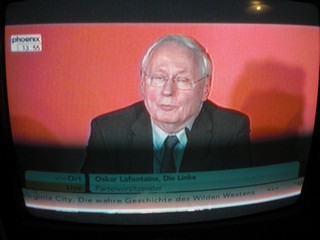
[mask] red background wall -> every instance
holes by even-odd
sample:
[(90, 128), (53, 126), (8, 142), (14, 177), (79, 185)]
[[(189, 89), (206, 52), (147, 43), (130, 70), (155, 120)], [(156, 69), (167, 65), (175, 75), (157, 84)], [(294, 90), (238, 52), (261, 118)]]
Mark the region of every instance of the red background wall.
[[(14, 139), (18, 141), (48, 144), (85, 146), (90, 132), (90, 120), (97, 115), (126, 106), (141, 99), (138, 88), (140, 61), (147, 47), (161, 36), (174, 33), (190, 35), (195, 38), (207, 48), (215, 63), (215, 73), (210, 99), (223, 106), (243, 111), (251, 117), (252, 139), (258, 139), (276, 136), (281, 137), (292, 133), (309, 134), (313, 128), (318, 87), (319, 47), (319, 28), (313, 27), (270, 25), (220, 24), (216, 25), (204, 24), (198, 25), (176, 24), (94, 24), (54, 24), (50, 25), (12, 26), (6, 28), (6, 60), (9, 107)], [(10, 52), (10, 38), (11, 34), (42, 34), (42, 52), (18, 53)]]

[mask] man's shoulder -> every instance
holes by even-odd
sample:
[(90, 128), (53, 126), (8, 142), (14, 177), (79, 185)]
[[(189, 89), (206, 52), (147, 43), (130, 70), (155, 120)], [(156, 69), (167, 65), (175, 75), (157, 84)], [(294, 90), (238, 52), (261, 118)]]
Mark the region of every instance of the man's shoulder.
[(207, 100), (204, 105), (203, 110), (204, 110), (200, 121), (201, 125), (206, 124), (210, 127), (207, 127), (208, 131), (211, 130), (215, 132), (215, 136), (220, 138), (219, 142), (224, 139), (228, 140), (234, 136), (234, 134), (238, 134), (240, 132), (246, 134), (250, 132), (250, 121), (249, 117), (245, 114), (241, 112), (231, 109), (221, 107)]
[(144, 112), (145, 112), (145, 108), (144, 103), (141, 101), (133, 104), (124, 108), (119, 109), (114, 111), (102, 114), (96, 117), (91, 121), (93, 122), (98, 123), (107, 123), (109, 122), (121, 124), (122, 123), (134, 121)]
[(234, 121), (239, 121), (243, 120), (248, 121), (249, 119), (249, 117), (245, 114), (244, 113), (233, 109), (221, 107), (214, 103), (210, 101), (206, 101), (204, 104), (204, 111), (214, 120), (223, 122)]

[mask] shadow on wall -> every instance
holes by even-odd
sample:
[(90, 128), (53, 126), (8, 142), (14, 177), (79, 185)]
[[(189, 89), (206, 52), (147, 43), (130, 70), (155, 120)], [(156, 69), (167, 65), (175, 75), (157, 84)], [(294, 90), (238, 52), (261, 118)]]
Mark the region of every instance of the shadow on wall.
[(18, 161), (20, 167), (23, 175), (25, 170), (38, 170), (45, 171), (68, 172), (79, 172), (84, 156), (84, 149), (77, 147), (63, 145), (58, 139), (45, 125), (33, 118), (26, 116), (16, 116), (11, 119), (11, 128), (16, 141), (15, 150), (15, 156)]
[(231, 106), (244, 112), (249, 115), (251, 122), (253, 146), (253, 152), (257, 166), (273, 163), (301, 160), (306, 157), (308, 149), (308, 144), (305, 139), (302, 140), (299, 133), (303, 125), (304, 103), (304, 94), (303, 92), (305, 80), (305, 71), (300, 67), (287, 65), (271, 58), (264, 61), (252, 61), (248, 62), (239, 77), (237, 84), (234, 89)]
[(12, 130), (16, 140), (20, 142), (30, 142), (30, 143), (46, 145), (48, 144), (61, 145), (61, 144), (56, 136), (43, 124), (35, 119), (27, 116), (15, 116), (10, 119), (11, 125)]

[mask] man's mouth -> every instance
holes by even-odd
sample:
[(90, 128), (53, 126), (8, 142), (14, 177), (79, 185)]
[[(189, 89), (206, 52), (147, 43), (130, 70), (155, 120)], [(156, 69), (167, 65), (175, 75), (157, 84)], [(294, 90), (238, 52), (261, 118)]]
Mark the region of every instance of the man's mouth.
[(175, 109), (176, 107), (172, 105), (162, 104), (158, 106), (160, 107), (160, 109), (164, 111), (171, 111)]

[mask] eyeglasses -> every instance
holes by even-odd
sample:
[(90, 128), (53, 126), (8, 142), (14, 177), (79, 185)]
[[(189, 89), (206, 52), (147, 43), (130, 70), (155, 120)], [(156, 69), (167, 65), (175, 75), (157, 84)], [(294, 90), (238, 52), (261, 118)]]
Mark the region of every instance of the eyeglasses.
[[(190, 90), (200, 81), (208, 77), (208, 75), (206, 75), (201, 78), (196, 80), (192, 80), (186, 77), (180, 76), (176, 76), (172, 78), (171, 79), (178, 89), (185, 90)], [(149, 85), (155, 87), (163, 87), (170, 79), (169, 77), (159, 74), (152, 74), (150, 75), (146, 73), (143, 70), (143, 74), (146, 76), (146, 80)]]

